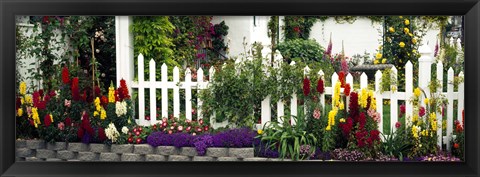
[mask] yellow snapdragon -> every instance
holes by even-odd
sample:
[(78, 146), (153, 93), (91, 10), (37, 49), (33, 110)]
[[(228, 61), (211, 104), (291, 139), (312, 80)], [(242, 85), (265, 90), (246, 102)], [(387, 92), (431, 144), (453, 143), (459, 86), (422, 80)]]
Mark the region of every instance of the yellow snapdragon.
[(400, 42), (399, 45), (401, 48), (404, 48), (405, 44), (404, 42)]
[(32, 96), (30, 95), (25, 95), (25, 102), (28, 104), (32, 104), (33, 103)]
[(341, 86), (341, 82), (340, 81), (336, 81), (338, 82), (336, 83), (334, 88), (335, 94), (333, 96), (333, 105), (336, 107), (338, 107), (340, 103), (340, 96), (341, 88), (340, 90)]
[(421, 93), (421, 89), (418, 87), (414, 90), (414, 94), (417, 98), (420, 97)]
[(110, 103), (114, 103), (115, 101), (115, 90), (113, 86), (113, 84), (111, 84), (110, 88), (109, 86), (108, 99)]
[(26, 83), (25, 82), (21, 82), (19, 86), (19, 91), (21, 95), (25, 95), (26, 93)]
[(366, 89), (364, 87), (361, 91), (359, 102), (359, 103), (362, 108), (366, 108), (367, 104), (368, 94)]
[(17, 116), (20, 117), (23, 115), (23, 109), (21, 108), (20, 107), (17, 111)]

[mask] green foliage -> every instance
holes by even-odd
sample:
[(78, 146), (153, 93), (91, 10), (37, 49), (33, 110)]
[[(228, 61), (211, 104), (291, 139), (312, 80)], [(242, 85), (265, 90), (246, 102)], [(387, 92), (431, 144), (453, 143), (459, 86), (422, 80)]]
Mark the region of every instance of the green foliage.
[(407, 156), (408, 152), (413, 146), (408, 140), (406, 135), (407, 133), (405, 129), (405, 126), (401, 126), (400, 128), (395, 131), (392, 129), (389, 131), (394, 133), (388, 136), (382, 133), (382, 135), (384, 140), (382, 143), (382, 153), (388, 155), (394, 156), (398, 158), (402, 162), (403, 158)]
[(311, 39), (306, 40), (302, 39), (292, 39), (279, 44), (277, 48), (281, 53), (284, 58), (288, 60), (292, 60), (295, 58), (300, 58), (302, 62), (313, 61), (321, 61), (323, 57), (324, 49), (319, 43), (314, 40), (309, 40)]
[(293, 39), (308, 39), (310, 34), (311, 28), (316, 21), (318, 20), (317, 17), (309, 16), (285, 16), (284, 21), (285, 26), (282, 26), (282, 27), (284, 31), (285, 32), (284, 37), (286, 41)]
[(384, 70), (383, 69), (382, 76), (380, 83), (380, 90), (381, 92), (390, 91), (396, 91), (397, 79), (396, 74), (394, 74), (390, 68), (388, 68)]
[(316, 149), (318, 141), (315, 135), (306, 131), (307, 125), (305, 118), (301, 115), (298, 117), (292, 116), (297, 125), (290, 125), (289, 121), (291, 117), (283, 117), (284, 119), (282, 124), (276, 122), (272, 122), (269, 124), (264, 126), (264, 134), (259, 136), (262, 142), (266, 142), (268, 144), (268, 148), (275, 149), (277, 146), (281, 158), (290, 158), (294, 160), (300, 160), (307, 159), (310, 157), (300, 156), (300, 147), (303, 145), (310, 145), (310, 154), (314, 153)]
[[(131, 27), (132, 32), (134, 36), (134, 56), (138, 56), (140, 53), (144, 55), (145, 61), (144, 59), (145, 65), (143, 66), (148, 66), (150, 59), (154, 60), (159, 68), (163, 63), (167, 63), (168, 66), (180, 66), (177, 59), (172, 57), (174, 53), (172, 49), (173, 45), (173, 40), (170, 36), (175, 28), (171, 22), (169, 21), (167, 16), (156, 16), (152, 17), (138, 16), (133, 18), (133, 23)], [(157, 72), (156, 78), (159, 79), (160, 77), (160, 72)], [(147, 67), (145, 69), (145, 73), (149, 73), (149, 68)], [(136, 57), (134, 57), (135, 59), (134, 63), (137, 64)]]

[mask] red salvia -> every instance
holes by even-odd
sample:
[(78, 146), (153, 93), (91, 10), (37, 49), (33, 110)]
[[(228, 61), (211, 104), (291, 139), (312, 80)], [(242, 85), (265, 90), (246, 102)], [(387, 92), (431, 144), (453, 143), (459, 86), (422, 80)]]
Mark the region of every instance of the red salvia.
[(303, 81), (303, 92), (305, 96), (308, 96), (310, 92), (310, 81), (306, 76)]
[(70, 83), (69, 72), (68, 68), (66, 67), (65, 66), (62, 70), (62, 80), (64, 84), (68, 84)]
[(351, 84), (346, 83), (348, 84), (345, 84), (344, 93), (346, 96), (349, 96), (350, 92), (350, 88), (351, 90), (350, 85)]
[(46, 127), (50, 126), (52, 122), (51, 119), (50, 114), (46, 114), (48, 115), (45, 115), (44, 120), (44, 124)]
[(345, 73), (342, 71), (340, 71), (339, 74), (339, 80), (341, 83), (341, 87), (344, 88), (345, 84)]
[(79, 86), (79, 82), (78, 77), (74, 77), (72, 80), (72, 99), (75, 101), (79, 101), (80, 99)]
[(318, 93), (323, 94), (324, 92), (324, 81), (320, 78), (317, 83), (317, 89), (316, 87)]

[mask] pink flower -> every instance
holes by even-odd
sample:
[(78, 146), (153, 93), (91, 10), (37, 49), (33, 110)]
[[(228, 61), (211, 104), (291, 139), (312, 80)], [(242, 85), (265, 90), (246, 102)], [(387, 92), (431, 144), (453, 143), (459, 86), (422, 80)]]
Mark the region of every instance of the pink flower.
[(315, 119), (319, 119), (320, 118), (320, 114), (321, 114), (319, 109), (315, 109), (313, 115), (313, 116)]
[(400, 122), (396, 122), (395, 126), (397, 129), (400, 128), (401, 124)]
[(174, 130), (175, 129), (173, 125), (172, 127), (171, 125), (170, 130)]
[(199, 122), (200, 125), (203, 125), (204, 121), (203, 123), (203, 119), (200, 119)]
[(170, 130), (169, 129), (168, 134), (172, 134), (173, 132), (174, 131)]
[(419, 116), (422, 117), (424, 116), (426, 112), (424, 111), (426, 111), (424, 107), (422, 107), (424, 106), (420, 107), (419, 112)]
[(179, 132), (183, 131), (183, 126), (178, 126), (177, 129)]
[(191, 130), (191, 126), (189, 126), (186, 128), (186, 132), (187, 130), (188, 132)]
[(69, 100), (65, 99), (65, 103), (63, 104), (67, 107), (70, 107), (71, 105), (71, 100)]
[(58, 123), (58, 127), (60, 131), (61, 129), (63, 131), (65, 127), (65, 124), (63, 122), (59, 122), (61, 123)]
[(167, 126), (167, 122), (165, 120), (162, 124), (162, 127), (166, 127)]

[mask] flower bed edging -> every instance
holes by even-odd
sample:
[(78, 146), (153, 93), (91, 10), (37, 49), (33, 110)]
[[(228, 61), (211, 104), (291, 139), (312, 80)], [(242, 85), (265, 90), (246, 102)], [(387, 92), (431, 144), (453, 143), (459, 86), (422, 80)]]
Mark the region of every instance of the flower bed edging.
[(254, 157), (254, 148), (231, 148), (213, 147), (207, 148), (205, 156), (199, 156), (195, 147), (185, 147), (179, 148), (172, 146), (163, 146), (153, 147), (148, 144), (114, 144), (110, 146), (103, 144), (85, 144), (76, 142), (70, 143), (65, 142), (47, 143), (42, 140), (16, 140), (16, 161), (106, 161), (110, 162), (117, 161), (268, 161), (268, 158), (260, 158)]

